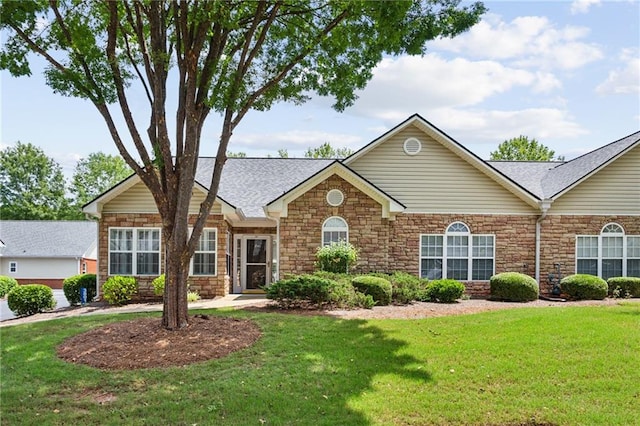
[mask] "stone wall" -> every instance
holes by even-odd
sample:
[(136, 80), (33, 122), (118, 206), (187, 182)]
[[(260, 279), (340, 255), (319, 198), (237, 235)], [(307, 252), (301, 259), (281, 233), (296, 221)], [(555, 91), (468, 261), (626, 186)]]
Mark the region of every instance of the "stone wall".
[[(126, 227), (141, 228), (145, 227), (162, 228), (162, 224), (159, 215), (155, 214), (123, 213), (114, 214), (105, 212), (99, 222), (98, 269), (100, 288), (108, 278), (109, 258), (108, 248), (110, 227)], [(188, 281), (190, 290), (196, 291), (204, 298), (211, 298), (228, 294), (229, 290), (229, 282), (226, 276), (226, 260), (225, 251), (228, 225), (221, 215), (211, 215), (204, 227), (211, 228), (217, 228), (217, 276), (211, 277), (189, 277)], [(136, 276), (139, 287), (137, 300), (161, 299), (154, 295), (151, 283), (156, 276)], [(164, 249), (161, 253), (161, 269), (160, 273), (164, 273)], [(191, 225), (195, 222), (196, 216), (192, 215), (189, 220)]]

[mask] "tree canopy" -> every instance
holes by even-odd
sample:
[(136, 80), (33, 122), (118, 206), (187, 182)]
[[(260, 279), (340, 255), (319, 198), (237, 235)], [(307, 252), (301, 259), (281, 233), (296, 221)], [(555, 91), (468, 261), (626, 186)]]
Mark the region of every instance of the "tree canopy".
[[(526, 136), (521, 135), (504, 141), (498, 146), (497, 150), (490, 153), (490, 160), (523, 161), (552, 161), (556, 152), (541, 144), (534, 138), (530, 139)], [(558, 160), (564, 160), (560, 156)]]
[(314, 148), (308, 148), (305, 154), (305, 158), (345, 158), (349, 156), (353, 153), (353, 150), (345, 147), (341, 148), (333, 148), (329, 142), (326, 142), (318, 147)]
[(0, 218), (7, 220), (52, 220), (69, 218), (69, 204), (65, 196), (65, 190), (66, 184), (61, 166), (47, 155), (39, 148), (30, 143), (17, 142), (16, 146), (6, 148), (0, 152)]
[[(377, 2), (359, 0), (347, 1), (262, 1), (258, 2), (204, 1), (41, 1), (2, 2), (0, 12), (0, 28), (7, 34), (0, 56), (0, 67), (17, 76), (29, 76), (31, 52), (40, 55), (50, 64), (45, 72), (47, 84), (57, 93), (89, 100), (103, 117), (120, 154), (151, 192), (162, 220), (166, 282), (162, 324), (169, 329), (180, 329), (188, 324), (186, 294), (189, 263), (216, 196), (229, 142), (236, 127), (250, 110), (267, 110), (276, 102), (304, 102), (311, 92), (335, 98), (334, 108), (341, 111), (356, 100), (355, 91), (364, 87), (384, 55), (424, 54), (428, 40), (460, 34), (476, 23), (485, 9), (481, 2), (460, 7), (460, 0), (440, 0)], [(190, 230), (188, 220), (191, 197), (204, 122), (212, 111), (221, 117), (218, 149), (208, 193)], [(147, 102), (146, 123), (136, 119), (130, 105), (131, 96), (138, 96), (141, 90)], [(166, 99), (176, 95), (174, 114), (168, 114)], [(121, 116), (125, 124), (119, 127), (116, 116)]]
[(79, 209), (85, 204), (121, 181), (131, 174), (132, 170), (120, 156), (110, 155), (100, 152), (90, 153), (87, 158), (83, 158), (79, 160), (75, 167), (73, 176), (71, 182), (70, 190), (74, 197), (74, 202)]

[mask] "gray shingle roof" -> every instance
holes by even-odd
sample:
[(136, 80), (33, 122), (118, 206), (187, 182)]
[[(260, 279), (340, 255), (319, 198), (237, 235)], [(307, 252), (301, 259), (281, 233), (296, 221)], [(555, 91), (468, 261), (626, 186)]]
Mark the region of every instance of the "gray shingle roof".
[(540, 199), (544, 198), (542, 185), (543, 179), (550, 170), (564, 163), (561, 162), (539, 162), (517, 161), (487, 161), (488, 164), (499, 171), (506, 176)]
[[(274, 200), (317, 173), (335, 161), (326, 159), (264, 158), (228, 158), (224, 166), (218, 196), (233, 206), (241, 209), (246, 217), (260, 218), (265, 217), (263, 206)], [(199, 159), (196, 180), (207, 189), (209, 185), (215, 164), (215, 158), (207, 157)]]
[(0, 238), (5, 245), (3, 257), (81, 257), (87, 255), (95, 248), (97, 240), (97, 223), (92, 221), (9, 221), (0, 221)]

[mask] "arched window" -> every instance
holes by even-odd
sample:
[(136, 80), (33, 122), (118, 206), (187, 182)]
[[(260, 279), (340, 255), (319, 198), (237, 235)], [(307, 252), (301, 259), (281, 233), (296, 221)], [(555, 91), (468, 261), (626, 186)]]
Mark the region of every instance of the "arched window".
[(494, 235), (477, 235), (471, 234), (469, 226), (462, 222), (452, 222), (446, 229), (444, 235), (421, 235), (421, 245), (420, 249), (421, 257), (420, 273), (422, 277), (430, 279), (448, 278), (463, 281), (487, 281), (494, 273)]
[(329, 218), (323, 223), (322, 228), (322, 242), (323, 246), (328, 245), (334, 242), (344, 241), (348, 241), (348, 226), (345, 220), (340, 217), (335, 216)]
[(627, 236), (622, 226), (616, 223), (609, 223), (603, 226), (599, 235), (580, 235), (576, 237), (576, 272), (579, 273), (599, 276), (605, 279), (621, 276), (631, 276), (640, 277), (640, 236)]

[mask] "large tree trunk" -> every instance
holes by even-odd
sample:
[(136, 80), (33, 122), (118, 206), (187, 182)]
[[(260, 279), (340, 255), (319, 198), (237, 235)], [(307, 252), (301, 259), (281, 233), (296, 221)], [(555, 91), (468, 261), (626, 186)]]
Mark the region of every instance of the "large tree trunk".
[(170, 330), (177, 330), (188, 326), (187, 287), (187, 281), (189, 273), (189, 257), (187, 254), (187, 245), (188, 229), (186, 220), (180, 224), (176, 223), (172, 231), (167, 232), (163, 229), (163, 241), (165, 245), (165, 256), (164, 260), (165, 268), (165, 279), (164, 302), (162, 322), (163, 327)]

